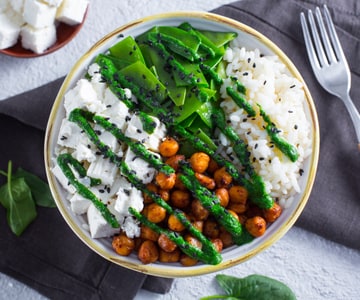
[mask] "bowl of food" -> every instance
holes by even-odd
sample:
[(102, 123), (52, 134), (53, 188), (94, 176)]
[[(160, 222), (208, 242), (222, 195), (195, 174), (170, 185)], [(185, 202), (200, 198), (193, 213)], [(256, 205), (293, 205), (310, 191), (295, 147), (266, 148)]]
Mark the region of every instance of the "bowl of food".
[(54, 52), (66, 45), (74, 38), (81, 29), (85, 21), (87, 13), (88, 1), (86, 0), (75, 1), (71, 0), (53, 0), (35, 1), (31, 0), (17, 1), (3, 0), (0, 5), (0, 53), (11, 56), (21, 58), (31, 58), (46, 55)]
[(256, 255), (274, 243), (289, 230), (301, 213), (310, 195), (317, 167), (319, 148), (319, 131), (316, 111), (310, 94), (300, 74), (292, 63), (278, 47), (262, 34), (239, 22), (219, 15), (202, 12), (175, 12), (143, 18), (122, 26), (104, 37), (79, 59), (67, 76), (57, 96), (48, 121), (45, 144), (45, 162), (48, 181), (59, 210), (76, 235), (94, 251), (115, 264), (144, 273), (167, 277), (176, 277), (206, 274), (236, 265)]

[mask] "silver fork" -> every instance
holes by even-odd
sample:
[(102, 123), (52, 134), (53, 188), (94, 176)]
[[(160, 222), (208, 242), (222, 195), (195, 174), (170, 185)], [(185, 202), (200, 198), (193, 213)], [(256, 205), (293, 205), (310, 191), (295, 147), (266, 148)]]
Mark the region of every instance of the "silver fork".
[(310, 33), (304, 12), (300, 14), (301, 23), (308, 55), (315, 76), (320, 84), (325, 90), (341, 99), (344, 103), (349, 113), (354, 126), (357, 137), (359, 151), (360, 149), (360, 117), (359, 113), (351, 99), (349, 93), (351, 85), (351, 77), (347, 61), (344, 54), (328, 9), (325, 4), (323, 8), (325, 17), (325, 23), (324, 23), (321, 11), (318, 6), (315, 10), (317, 25), (316, 24), (313, 12), (309, 9), (308, 14), (308, 19), (311, 31)]

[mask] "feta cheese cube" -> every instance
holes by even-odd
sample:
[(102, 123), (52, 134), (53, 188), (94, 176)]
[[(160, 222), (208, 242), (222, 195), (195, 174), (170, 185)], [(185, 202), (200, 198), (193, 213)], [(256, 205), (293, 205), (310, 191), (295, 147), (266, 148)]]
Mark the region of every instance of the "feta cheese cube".
[(69, 182), (69, 181), (62, 171), (59, 165), (56, 164), (52, 169), (52, 172), (55, 176), (59, 182), (63, 187), (65, 189), (71, 194), (73, 194), (76, 192), (76, 188), (72, 185)]
[(21, 29), (20, 25), (15, 22), (11, 19), (4, 13), (0, 13), (0, 49), (5, 49), (10, 47), (16, 44), (20, 33), (20, 29)]
[(156, 117), (151, 117), (154, 122), (155, 126), (154, 132), (150, 134), (146, 132), (143, 128), (143, 124), (141, 120), (137, 115), (133, 115), (129, 123), (125, 132), (125, 135), (140, 142), (144, 144), (145, 147), (153, 151), (158, 152), (160, 141), (165, 137), (166, 133), (166, 128)]
[(23, 26), (21, 30), (21, 34), (22, 45), (24, 49), (29, 49), (38, 54), (42, 53), (56, 42), (56, 28), (54, 24), (52, 24), (49, 26), (38, 29), (28, 24)]
[(132, 207), (138, 211), (142, 211), (143, 207), (144, 207), (143, 200), (142, 192), (136, 189), (137, 188), (126, 189), (121, 187), (118, 192), (117, 194), (117, 198), (115, 202), (114, 208), (120, 215), (125, 216), (129, 216), (130, 214), (128, 210), (131, 206)]
[(88, 146), (81, 143), (78, 143), (78, 144), (75, 151), (74, 151), (72, 155), (75, 159), (79, 161), (83, 161), (94, 162), (96, 159), (96, 157), (92, 150)]
[(119, 228), (113, 228), (109, 225), (95, 206), (91, 203), (87, 211), (87, 217), (89, 225), (90, 233), (92, 238), (97, 238), (108, 237), (118, 233), (119, 232)]
[(88, 4), (88, 0), (63, 0), (63, 1), (58, 10), (56, 15), (56, 19), (61, 22), (63, 22), (69, 25), (75, 25), (80, 24), (83, 20)]
[(59, 132), (58, 141), (57, 140), (58, 145), (69, 148), (76, 149), (77, 148), (79, 143), (86, 145), (89, 144), (90, 141), (85, 134), (82, 133), (82, 129), (73, 122), (69, 121), (69, 120), (64, 118), (62, 121)]
[(116, 174), (118, 170), (116, 165), (110, 162), (109, 159), (106, 159), (100, 156), (97, 160), (91, 163), (87, 171), (87, 176), (99, 179), (101, 179), (101, 183), (105, 185), (112, 185), (115, 179)]
[(8, 9), (8, 8), (10, 4), (9, 5), (9, 0), (0, 0), (0, 13)]
[(23, 12), (24, 4), (24, 0), (11, 0), (10, 3), (11, 6), (13, 10), (20, 14), (24, 13)]
[(46, 3), (51, 6), (59, 7), (61, 4), (63, 0), (42, 0), (42, 2)]
[(77, 193), (75, 193), (70, 199), (70, 205), (71, 209), (74, 213), (79, 215), (83, 214), (87, 212), (91, 202), (90, 200), (84, 197)]
[[(125, 155), (125, 159), (124, 161), (129, 167), (131, 169), (134, 171), (136, 176), (145, 184), (149, 183), (153, 180), (156, 170), (153, 168), (145, 161), (139, 157), (129, 148), (128, 149)], [(155, 153), (152, 154), (156, 155)]]
[(53, 25), (54, 27), (54, 23), (57, 9), (56, 7), (50, 6), (37, 0), (25, 0), (24, 5), (23, 13), (24, 21), (29, 24), (36, 28), (41, 28)]

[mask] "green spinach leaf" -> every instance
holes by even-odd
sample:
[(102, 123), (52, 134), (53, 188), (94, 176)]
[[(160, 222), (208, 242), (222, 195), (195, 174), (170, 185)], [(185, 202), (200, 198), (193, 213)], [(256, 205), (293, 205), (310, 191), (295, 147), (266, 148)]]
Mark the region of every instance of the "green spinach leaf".
[(23, 178), (12, 178), (12, 165), (10, 161), (8, 167), (7, 179), (7, 183), (3, 185), (0, 189), (0, 202), (7, 210), (7, 221), (13, 233), (19, 236), (25, 229), (37, 216), (36, 207), (32, 197), (30, 188), (27, 184)]
[(35, 175), (21, 168), (19, 168), (13, 176), (17, 178), (24, 178), (26, 182), (29, 186), (31, 190), (32, 196), (33, 196), (35, 201), (38, 206), (54, 208), (56, 205), (53, 198), (50, 190), (48, 184)]
[(220, 275), (216, 275), (216, 279), (227, 295), (217, 295), (201, 298), (203, 300), (215, 299), (242, 300), (296, 300), (296, 297), (290, 288), (280, 281), (265, 276), (254, 274), (255, 275), (250, 275), (244, 278), (239, 278), (231, 276), (219, 274)]
[(36, 217), (37, 215), (36, 205), (47, 207), (56, 207), (50, 191), (48, 185), (36, 176), (20, 168), (19, 168), (15, 174), (12, 174), (12, 162), (8, 161), (8, 168), (7, 172), (0, 170), (0, 175), (7, 177), (7, 181), (4, 185), (0, 187), (0, 204), (7, 210), (7, 222), (14, 234), (19, 236)]

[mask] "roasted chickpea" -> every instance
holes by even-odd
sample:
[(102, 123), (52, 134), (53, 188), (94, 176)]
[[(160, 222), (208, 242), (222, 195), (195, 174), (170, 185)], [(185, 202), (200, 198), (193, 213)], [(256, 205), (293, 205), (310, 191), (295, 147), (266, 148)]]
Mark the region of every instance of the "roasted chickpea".
[(266, 230), (266, 222), (263, 218), (259, 216), (255, 216), (246, 220), (245, 225), (246, 228), (251, 235), (255, 237), (258, 237), (264, 234)]
[(173, 138), (172, 137), (168, 137), (163, 141), (161, 142), (159, 146), (159, 150), (160, 154), (164, 157), (170, 157), (175, 155), (179, 149), (179, 145), (177, 141)]
[(159, 249), (159, 261), (162, 262), (167, 263), (178, 262), (180, 259), (181, 252), (180, 249), (176, 249), (172, 252), (167, 252), (161, 249)]
[(225, 248), (232, 246), (234, 244), (232, 236), (229, 232), (225, 231), (221, 231), (219, 237), (222, 241), (224, 249)]
[(282, 213), (282, 209), (280, 205), (279, 204), (275, 202), (273, 206), (269, 209), (264, 210), (264, 218), (265, 218), (267, 222), (271, 222), (271, 223), (275, 221), (281, 214)]
[(204, 207), (200, 201), (201, 200), (195, 199), (194, 199), (191, 204), (191, 211), (194, 217), (198, 220), (202, 221), (207, 219), (209, 215), (209, 211), (205, 208)]
[(165, 173), (159, 172), (156, 176), (156, 182), (161, 189), (168, 190), (172, 189), (174, 187), (176, 179), (176, 174), (174, 173), (167, 175)]
[(248, 196), (248, 192), (246, 188), (242, 186), (238, 185), (234, 185), (230, 187), (228, 192), (229, 194), (230, 201), (234, 203), (239, 203), (244, 204), (247, 202)]
[(201, 232), (203, 231), (203, 227), (204, 223), (202, 220), (196, 220), (192, 222), (192, 224), (195, 228)]
[(232, 178), (230, 174), (226, 171), (225, 167), (222, 167), (214, 172), (214, 178), (217, 188), (225, 187), (223, 188), (225, 188), (229, 186), (232, 182)]
[(196, 172), (195, 171), (195, 176), (201, 185), (211, 190), (215, 188), (215, 183), (214, 179), (211, 178), (203, 174)]
[(144, 225), (141, 225), (140, 230), (140, 237), (145, 240), (148, 240), (157, 241), (159, 237), (159, 234), (154, 231), (150, 228)]
[(204, 173), (208, 167), (210, 160), (210, 156), (203, 152), (197, 152), (193, 154), (192, 154), (190, 158), (190, 162), (192, 169), (196, 172), (200, 173)]
[(170, 198), (170, 194), (169, 190), (160, 189), (158, 192), (159, 196), (165, 201), (168, 201)]
[(186, 242), (187, 242), (191, 245), (197, 248), (201, 249), (202, 247), (202, 243), (197, 239), (191, 235), (190, 234), (186, 234), (184, 238)]
[(186, 186), (185, 186), (180, 178), (180, 176), (183, 174), (179, 173), (176, 173), (176, 179), (174, 187), (177, 189), (182, 190), (187, 190)]
[(187, 207), (190, 203), (190, 194), (188, 191), (180, 190), (175, 190), (171, 193), (170, 200), (171, 198), (171, 203), (177, 208), (183, 208)]
[(168, 252), (173, 252), (177, 247), (177, 245), (172, 241), (164, 234), (160, 234), (160, 235), (157, 241), (159, 246), (163, 251)]
[(247, 210), (247, 206), (246, 204), (238, 203), (233, 203), (231, 201), (227, 207), (229, 209), (230, 209), (238, 214), (242, 214), (243, 213)]
[(154, 223), (158, 223), (162, 221), (166, 218), (166, 209), (156, 203), (152, 203), (147, 206), (147, 211), (145, 216), (146, 216), (149, 221)]
[(135, 247), (135, 240), (128, 237), (124, 234), (122, 232), (122, 234), (114, 236), (112, 242), (112, 246), (116, 253), (123, 256), (127, 256), (131, 254), (131, 253)]
[(175, 215), (170, 215), (168, 219), (168, 227), (169, 229), (174, 231), (179, 232), (183, 231), (185, 228), (185, 227), (179, 220)]
[(210, 158), (210, 161), (208, 167), (206, 171), (210, 174), (213, 174), (218, 168), (219, 170), (219, 165), (217, 163), (214, 159)]
[(220, 232), (220, 227), (218, 223), (213, 220), (207, 219), (204, 223), (203, 233), (208, 237), (212, 238), (216, 238), (219, 236)]
[(170, 166), (175, 170), (177, 171), (179, 168), (179, 162), (185, 160), (185, 156), (183, 155), (178, 154), (173, 156), (172, 156), (167, 159), (166, 159), (165, 163)]
[(214, 246), (217, 251), (218, 252), (220, 253), (222, 251), (223, 247), (223, 243), (221, 239), (219, 238), (213, 238), (215, 239), (211, 239), (211, 242)]
[(216, 197), (217, 196), (219, 199), (221, 207), (222, 206), (226, 208), (229, 202), (229, 194), (227, 189), (223, 188), (219, 188), (215, 190)]
[(180, 257), (180, 263), (184, 266), (193, 266), (197, 264), (198, 260), (191, 257), (185, 254), (182, 254)]
[(149, 240), (145, 240), (140, 246), (139, 248), (138, 255), (139, 260), (144, 264), (147, 264), (152, 263), (158, 260), (159, 255), (159, 251), (155, 242)]
[[(146, 185), (146, 188), (150, 191), (157, 194), (158, 192), (158, 188), (154, 183), (150, 183)], [(153, 202), (153, 200), (148, 194), (144, 193), (143, 194), (144, 204), (148, 204)]]
[(232, 210), (228, 209), (226, 210), (238, 221), (239, 221), (239, 217), (237, 213)]

